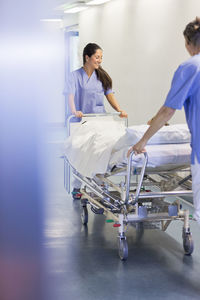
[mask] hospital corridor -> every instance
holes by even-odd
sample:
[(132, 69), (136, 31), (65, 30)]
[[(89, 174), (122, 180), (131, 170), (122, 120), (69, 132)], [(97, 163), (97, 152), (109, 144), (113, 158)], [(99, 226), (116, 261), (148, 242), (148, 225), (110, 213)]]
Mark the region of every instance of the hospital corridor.
[(0, 9), (1, 19), (0, 76), (1, 88), (0, 131), (1, 135), (0, 162), (0, 300), (176, 300), (200, 300), (200, 132), (199, 128), (200, 100), (200, 0), (45, 0), (25, 1), (3, 0)]

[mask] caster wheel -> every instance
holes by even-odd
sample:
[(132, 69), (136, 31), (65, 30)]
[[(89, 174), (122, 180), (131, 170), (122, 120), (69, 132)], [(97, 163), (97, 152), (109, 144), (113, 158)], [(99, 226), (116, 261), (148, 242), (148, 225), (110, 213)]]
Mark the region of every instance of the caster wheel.
[(119, 239), (118, 245), (119, 249), (119, 256), (121, 260), (125, 261), (128, 257), (128, 245), (126, 239)]
[(87, 225), (88, 221), (88, 213), (87, 206), (83, 206), (82, 208), (82, 212), (81, 216), (82, 222), (83, 225)]
[(183, 247), (186, 255), (191, 255), (194, 249), (194, 245), (191, 234), (184, 234), (183, 239)]

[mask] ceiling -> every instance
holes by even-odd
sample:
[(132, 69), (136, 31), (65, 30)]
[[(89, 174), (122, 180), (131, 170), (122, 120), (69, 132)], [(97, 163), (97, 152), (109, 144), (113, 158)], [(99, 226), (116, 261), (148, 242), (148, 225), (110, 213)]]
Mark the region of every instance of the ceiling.
[(64, 11), (72, 5), (72, 7), (74, 3), (78, 3), (79, 2), (83, 4), (84, 3), (90, 2), (92, 0), (46, 0), (42, 3), (45, 3), (45, 10), (43, 10), (42, 15), (43, 18), (55, 18), (59, 17), (63, 18), (64, 14)]
[(86, 3), (91, 0), (46, 0), (47, 4), (48, 3), (47, 7), (46, 14), (50, 16), (63, 16), (64, 14), (64, 9), (74, 3), (80, 2), (82, 3)]

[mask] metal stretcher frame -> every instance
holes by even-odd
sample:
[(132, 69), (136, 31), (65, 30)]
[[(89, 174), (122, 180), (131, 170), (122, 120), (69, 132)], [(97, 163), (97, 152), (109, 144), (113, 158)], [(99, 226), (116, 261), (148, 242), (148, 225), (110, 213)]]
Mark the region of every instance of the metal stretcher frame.
[[(118, 185), (112, 182), (109, 177), (121, 172), (123, 169), (115, 170), (108, 174), (100, 175), (96, 175), (96, 179), (87, 178), (76, 172), (73, 174), (77, 179), (81, 181), (84, 187), (81, 191), (82, 197), (81, 196), (82, 212), (81, 216), (83, 225), (87, 225), (88, 221), (88, 211), (87, 206), (90, 205), (93, 212), (97, 214), (104, 214), (107, 218), (107, 222), (114, 222), (114, 227), (118, 227), (118, 251), (121, 260), (126, 260), (128, 257), (128, 245), (125, 233), (130, 223), (140, 226), (145, 223), (151, 223), (156, 222), (161, 224), (161, 228), (164, 232), (173, 220), (183, 220), (183, 230), (182, 235), (184, 252), (188, 255), (192, 254), (194, 247), (189, 222), (189, 210), (182, 210), (180, 200), (176, 199), (172, 204), (166, 203), (163, 199), (168, 196), (174, 196), (178, 197), (192, 194), (191, 190), (153, 191), (143, 191), (143, 187), (151, 185), (154, 186), (154, 182), (151, 183), (151, 179), (148, 174), (147, 161), (148, 163), (148, 154), (144, 152), (144, 160), (143, 165), (137, 173), (138, 181), (133, 185), (137, 188), (132, 191), (131, 188), (131, 178), (133, 171), (132, 161), (133, 151), (128, 159), (125, 175), (125, 180)], [(64, 156), (64, 184), (68, 193), (70, 193), (70, 167), (73, 168), (69, 163), (66, 156)], [(116, 115), (116, 113), (112, 114), (88, 114), (83, 117), (107, 116)], [(68, 135), (70, 135), (70, 121), (73, 116), (70, 116), (67, 121), (68, 127)], [(191, 175), (185, 177), (186, 178), (179, 181), (180, 187), (187, 179), (191, 179)], [(161, 207), (158, 213), (154, 211), (154, 201), (156, 205)], [(164, 211), (161, 210), (164, 206)]]

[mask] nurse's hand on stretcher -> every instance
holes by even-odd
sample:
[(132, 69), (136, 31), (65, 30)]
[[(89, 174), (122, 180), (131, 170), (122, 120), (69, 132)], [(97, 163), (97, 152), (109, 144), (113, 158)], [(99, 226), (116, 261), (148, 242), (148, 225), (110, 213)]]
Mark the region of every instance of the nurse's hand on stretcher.
[(78, 111), (74, 112), (74, 115), (78, 118), (82, 118), (83, 116), (83, 115), (82, 111)]
[(127, 118), (128, 116), (128, 115), (125, 111), (121, 110), (119, 111), (120, 113), (119, 117), (123, 118)]
[(145, 142), (142, 140), (139, 141), (139, 142), (134, 145), (128, 150), (127, 156), (128, 158), (133, 151), (135, 155), (146, 152), (145, 148), (146, 142)]

